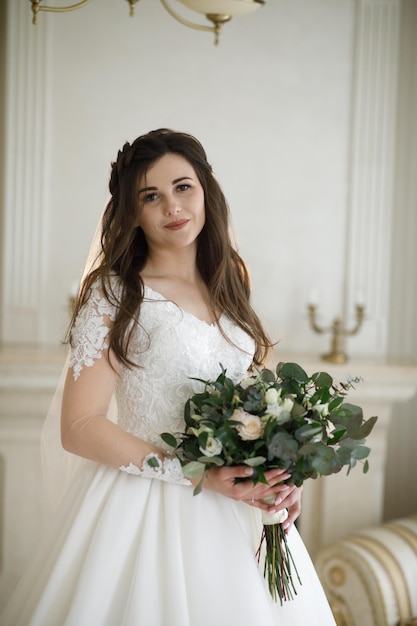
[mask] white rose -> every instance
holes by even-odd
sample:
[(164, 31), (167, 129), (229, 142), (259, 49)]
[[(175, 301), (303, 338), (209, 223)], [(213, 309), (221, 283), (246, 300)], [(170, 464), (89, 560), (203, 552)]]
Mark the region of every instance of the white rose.
[(290, 420), (291, 415), (289, 411), (284, 409), (282, 405), (275, 404), (271, 405), (267, 405), (266, 410), (267, 415), (275, 418), (278, 424), (283, 424)]
[(236, 428), (242, 440), (255, 440), (261, 437), (264, 431), (265, 426), (259, 417), (248, 413), (241, 408), (235, 410), (230, 419), (241, 423)]
[(294, 401), (292, 398), (288, 397), (286, 397), (283, 401), (281, 405), (284, 411), (288, 411), (290, 414), (292, 410), (294, 405)]
[(222, 449), (222, 445), (221, 443), (217, 438), (209, 437), (207, 441), (205, 449), (200, 447), (200, 450), (204, 456), (208, 456), (210, 457), (215, 456), (221, 453)]
[(318, 403), (313, 406), (314, 411), (315, 411), (320, 415), (323, 417), (325, 417), (329, 414), (329, 410), (328, 403)]
[(272, 387), (268, 389), (265, 393), (265, 401), (267, 405), (273, 405), (278, 403), (278, 400), (280, 396), (280, 394), (277, 389), (276, 389)]
[(246, 389), (250, 386), (256, 383), (257, 379), (258, 378), (254, 377), (246, 376), (248, 377), (244, 377), (240, 382), (240, 386), (244, 389)]
[(335, 430), (335, 426), (332, 422), (328, 421), (326, 425), (326, 433), (329, 438)]

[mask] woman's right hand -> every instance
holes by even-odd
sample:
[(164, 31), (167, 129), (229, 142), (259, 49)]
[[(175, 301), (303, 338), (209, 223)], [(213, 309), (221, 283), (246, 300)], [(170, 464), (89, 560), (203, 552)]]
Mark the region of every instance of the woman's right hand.
[[(244, 501), (249, 504), (258, 508), (271, 512), (281, 509), (280, 503), (284, 498), (290, 487), (283, 483), (291, 476), (285, 470), (277, 468), (266, 471), (265, 476), (268, 484), (259, 482), (255, 485), (251, 478), (253, 474), (253, 469), (244, 465), (239, 466), (224, 467), (214, 467), (210, 469), (204, 481), (203, 488), (207, 488), (223, 495), (239, 501)], [(234, 480), (243, 478), (247, 480), (240, 480), (237, 484)], [(269, 505), (263, 500), (270, 499)]]

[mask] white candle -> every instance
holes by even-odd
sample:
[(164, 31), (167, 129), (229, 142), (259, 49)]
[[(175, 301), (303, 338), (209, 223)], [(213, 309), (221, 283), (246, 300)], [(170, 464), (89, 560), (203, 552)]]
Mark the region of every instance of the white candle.
[(71, 284), (70, 295), (71, 297), (75, 298), (78, 296), (79, 286), (79, 281), (75, 279), (74, 279)]
[(316, 288), (312, 288), (310, 292), (309, 303), (309, 304), (313, 306), (317, 306), (318, 304), (319, 299), (318, 296), (318, 291)]
[(356, 305), (360, 306), (364, 306), (365, 304), (365, 299), (364, 294), (362, 290), (358, 290), (356, 294)]

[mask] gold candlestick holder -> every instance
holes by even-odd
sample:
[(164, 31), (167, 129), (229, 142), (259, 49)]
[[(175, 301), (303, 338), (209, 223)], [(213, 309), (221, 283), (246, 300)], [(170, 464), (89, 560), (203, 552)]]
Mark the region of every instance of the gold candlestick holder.
[(323, 360), (334, 363), (344, 363), (349, 359), (343, 348), (344, 347), (345, 337), (355, 335), (359, 332), (365, 317), (365, 306), (358, 304), (356, 306), (356, 321), (352, 328), (349, 329), (345, 327), (344, 323), (340, 317), (335, 318), (331, 326), (327, 327), (321, 327), (317, 322), (317, 306), (309, 303), (308, 308), (309, 321), (312, 329), (318, 334), (331, 333), (331, 347), (330, 352), (321, 356)]
[(75, 310), (77, 299), (77, 297), (73, 295), (70, 295), (68, 298), (68, 310), (71, 317), (71, 319), (73, 315)]

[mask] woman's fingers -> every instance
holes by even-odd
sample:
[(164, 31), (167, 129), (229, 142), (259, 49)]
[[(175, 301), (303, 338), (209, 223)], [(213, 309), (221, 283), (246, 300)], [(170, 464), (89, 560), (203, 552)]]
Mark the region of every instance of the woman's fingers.
[(283, 504), (287, 509), (288, 513), (288, 517), (284, 524), (284, 528), (286, 533), (288, 533), (294, 523), (299, 516), (301, 511), (301, 501), (303, 486), (299, 487), (294, 487), (287, 499), (287, 504), (284, 499)]
[[(208, 473), (205, 483), (206, 487), (231, 498), (244, 501), (251, 505), (264, 510), (281, 510), (282, 508), (293, 507), (296, 499), (291, 499), (290, 494), (294, 487), (283, 482), (289, 479), (290, 475), (284, 470), (279, 468), (272, 469), (265, 472), (265, 479), (268, 483), (259, 482), (255, 484), (251, 479), (253, 476), (253, 469), (244, 465), (228, 467), (212, 467)], [(297, 516), (295, 507), (293, 515)]]
[(291, 484), (285, 486), (285, 489), (278, 493), (267, 496), (264, 493), (258, 500), (255, 491), (246, 501), (248, 504), (257, 508), (271, 512), (279, 511), (286, 508), (288, 512), (288, 518), (283, 524), (284, 529), (288, 532), (299, 515), (301, 511), (301, 497), (303, 488)]

